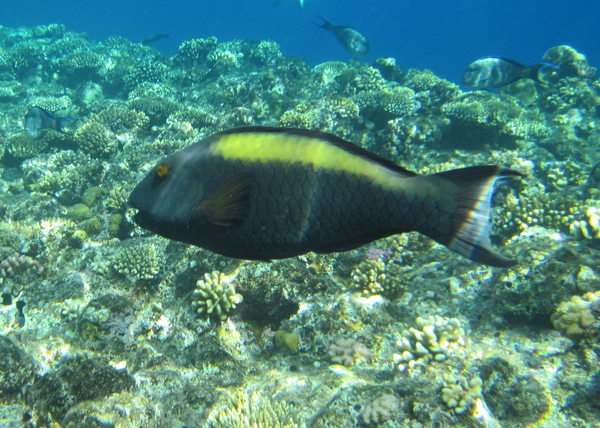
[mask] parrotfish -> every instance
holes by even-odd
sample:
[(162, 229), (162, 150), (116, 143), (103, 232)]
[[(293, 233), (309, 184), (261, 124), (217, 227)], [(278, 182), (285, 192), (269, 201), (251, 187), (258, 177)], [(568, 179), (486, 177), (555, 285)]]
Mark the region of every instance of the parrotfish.
[(369, 43), (365, 36), (352, 28), (347, 26), (334, 26), (326, 18), (320, 17), (325, 22), (322, 24), (314, 24), (334, 34), (341, 45), (348, 51), (356, 57), (364, 56), (368, 54), (370, 49)]
[(128, 206), (138, 209), (133, 219), (139, 226), (167, 238), (198, 246), (222, 255), (243, 259), (266, 260), (288, 258), (309, 252), (324, 253), (348, 251), (386, 236), (414, 231), (424, 234), (469, 259), (492, 266), (509, 267), (517, 262), (493, 251), (489, 238), (490, 227), (489, 216), (492, 191), (497, 178), (521, 175), (512, 170), (498, 166), (475, 166), (428, 175), (418, 175), (384, 158), (329, 133), (301, 129), (249, 126), (220, 132), (197, 142), (159, 161), (133, 190), (128, 199)]
[(499, 57), (486, 57), (475, 61), (468, 66), (463, 75), (462, 79), (462, 83), (467, 86), (477, 89), (489, 89), (501, 87), (512, 83), (523, 78), (530, 78), (544, 84), (551, 84), (552, 76), (558, 74), (560, 70), (557, 66), (550, 64), (538, 64), (530, 66), (526, 66), (516, 61), (510, 59)]
[(157, 41), (166, 38), (170, 37), (170, 33), (166, 33), (164, 34), (157, 34), (150, 36), (146, 38), (141, 41), (141, 44), (147, 46)]
[(30, 137), (36, 140), (40, 139), (50, 130), (54, 130), (63, 133), (62, 128), (62, 122), (66, 120), (72, 120), (71, 118), (60, 116), (56, 116), (41, 107), (34, 106), (29, 109), (25, 116), (24, 129)]

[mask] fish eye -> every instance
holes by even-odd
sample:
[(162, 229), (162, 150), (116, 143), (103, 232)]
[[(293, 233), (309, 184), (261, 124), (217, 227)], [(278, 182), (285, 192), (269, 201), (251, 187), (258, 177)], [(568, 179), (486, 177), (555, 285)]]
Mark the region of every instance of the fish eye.
[(166, 163), (162, 163), (157, 166), (157, 168), (156, 173), (158, 177), (163, 178), (168, 174), (169, 170), (168, 166)]

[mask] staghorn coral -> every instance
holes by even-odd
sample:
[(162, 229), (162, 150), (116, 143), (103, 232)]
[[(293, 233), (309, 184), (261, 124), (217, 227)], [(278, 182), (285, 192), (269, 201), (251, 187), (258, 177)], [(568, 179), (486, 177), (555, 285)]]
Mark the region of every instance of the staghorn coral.
[(202, 314), (208, 317), (216, 317), (221, 320), (225, 320), (230, 310), (235, 308), (243, 299), (242, 295), (236, 293), (232, 283), (232, 278), (218, 271), (214, 271), (210, 274), (206, 273), (203, 280), (198, 280), (196, 284), (196, 288), (193, 293), (193, 297), (192, 306), (197, 313)]
[(282, 57), (280, 49), (280, 45), (276, 42), (271, 40), (266, 40), (264, 41), (260, 41), (256, 46), (252, 48), (248, 56), (248, 59), (257, 65), (265, 65), (274, 63), (278, 59)]
[(328, 353), (332, 362), (346, 366), (350, 366), (372, 358), (374, 354), (364, 345), (360, 343), (355, 339), (351, 338), (343, 339), (345, 338), (341, 338), (329, 345)]
[(418, 317), (415, 321), (419, 329), (411, 327), (401, 332), (402, 338), (396, 342), (397, 347), (401, 354), (393, 354), (394, 362), (400, 371), (414, 368), (418, 365), (426, 364), (433, 360), (439, 362), (443, 361), (456, 352), (465, 344), (465, 332), (459, 320), (455, 318), (450, 319), (437, 316), (431, 316), (427, 318)]
[(600, 292), (589, 292), (581, 296), (573, 296), (569, 301), (561, 303), (551, 317), (551, 320), (555, 328), (560, 330), (568, 337), (575, 340), (579, 340), (585, 338), (598, 337), (600, 333)]
[(442, 391), (442, 401), (452, 410), (458, 414), (464, 413), (475, 405), (477, 399), (482, 399), (482, 389), (483, 381), (478, 377), (474, 377), (469, 380), (465, 376), (443, 375), (444, 381)]
[(143, 279), (150, 279), (155, 278), (160, 271), (163, 264), (164, 256), (163, 251), (154, 244), (142, 239), (138, 239), (123, 245), (112, 257), (112, 263), (115, 270), (119, 273), (126, 276), (129, 281), (133, 283)]
[(289, 110), (283, 113), (279, 120), (280, 126), (293, 127), (331, 132), (343, 138), (347, 138), (352, 135), (355, 124), (359, 122), (360, 118), (359, 113), (359, 107), (351, 99), (336, 96), (315, 101), (299, 104), (293, 110)]
[(305, 427), (297, 408), (289, 402), (266, 397), (258, 391), (251, 392), (235, 391), (231, 393), (223, 392), (209, 414), (206, 421), (206, 427), (217, 428), (246, 427), (292, 428)]

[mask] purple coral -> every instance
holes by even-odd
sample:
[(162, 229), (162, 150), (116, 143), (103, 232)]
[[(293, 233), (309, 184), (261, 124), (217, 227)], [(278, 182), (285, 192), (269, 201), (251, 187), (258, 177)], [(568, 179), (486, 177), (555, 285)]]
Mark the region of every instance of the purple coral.
[(373, 353), (365, 346), (357, 341), (356, 339), (349, 338), (347, 339), (341, 338), (330, 344), (328, 353), (330, 356), (332, 362), (346, 366), (350, 366), (356, 363), (367, 360), (373, 357)]
[(361, 417), (363, 422), (368, 425), (377, 425), (390, 419), (393, 413), (398, 412), (400, 405), (399, 399), (395, 396), (390, 394), (386, 394), (379, 397), (366, 405)]
[(0, 263), (0, 278), (6, 278), (11, 275), (15, 273), (21, 273), (27, 271), (33, 271), (39, 274), (43, 271), (43, 267), (39, 263), (38, 261), (26, 255), (24, 255), (17, 253), (15, 253)]

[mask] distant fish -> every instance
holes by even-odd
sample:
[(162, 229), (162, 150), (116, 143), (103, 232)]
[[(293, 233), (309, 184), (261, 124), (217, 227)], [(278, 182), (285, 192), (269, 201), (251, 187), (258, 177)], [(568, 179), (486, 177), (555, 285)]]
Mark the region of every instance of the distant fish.
[(157, 34), (150, 36), (146, 38), (141, 41), (141, 44), (147, 46), (157, 41), (162, 39), (167, 38), (170, 36), (170, 32), (165, 34)]
[(25, 116), (24, 129), (30, 137), (36, 140), (40, 139), (45, 135), (47, 131), (54, 130), (63, 133), (62, 128), (62, 122), (66, 120), (72, 120), (71, 118), (60, 116), (56, 116), (41, 107), (34, 106), (29, 109)]
[(329, 21), (322, 17), (324, 23), (320, 24), (313, 22), (316, 25), (334, 34), (341, 45), (348, 51), (356, 57), (364, 56), (368, 54), (370, 49), (369, 43), (365, 36), (352, 28), (347, 26), (334, 26)]
[(491, 197), (494, 183), (501, 177), (521, 175), (515, 171), (497, 166), (478, 166), (419, 176), (386, 159), (331, 134), (300, 129), (253, 126), (223, 131), (206, 138), (161, 160), (133, 190), (127, 204), (138, 210), (133, 219), (140, 226), (167, 238), (198, 246), (226, 256), (243, 259), (266, 260), (288, 258), (309, 252), (326, 253), (347, 251), (387, 236), (413, 231), (422, 233), (463, 256), (480, 263), (500, 267), (514, 266), (516, 261), (493, 252), (489, 238)]
[(501, 87), (512, 83), (523, 78), (530, 78), (545, 84), (550, 84), (553, 80), (552, 76), (560, 70), (559, 67), (551, 64), (538, 64), (531, 66), (526, 66), (516, 61), (510, 59), (499, 57), (486, 57), (475, 61), (468, 66), (463, 75), (462, 79), (462, 83), (467, 86), (477, 89), (489, 89)]
[[(297, 0), (298, 6), (302, 9), (304, 5), (304, 0)], [(274, 5), (277, 6), (281, 3), (281, 0), (272, 0)]]

